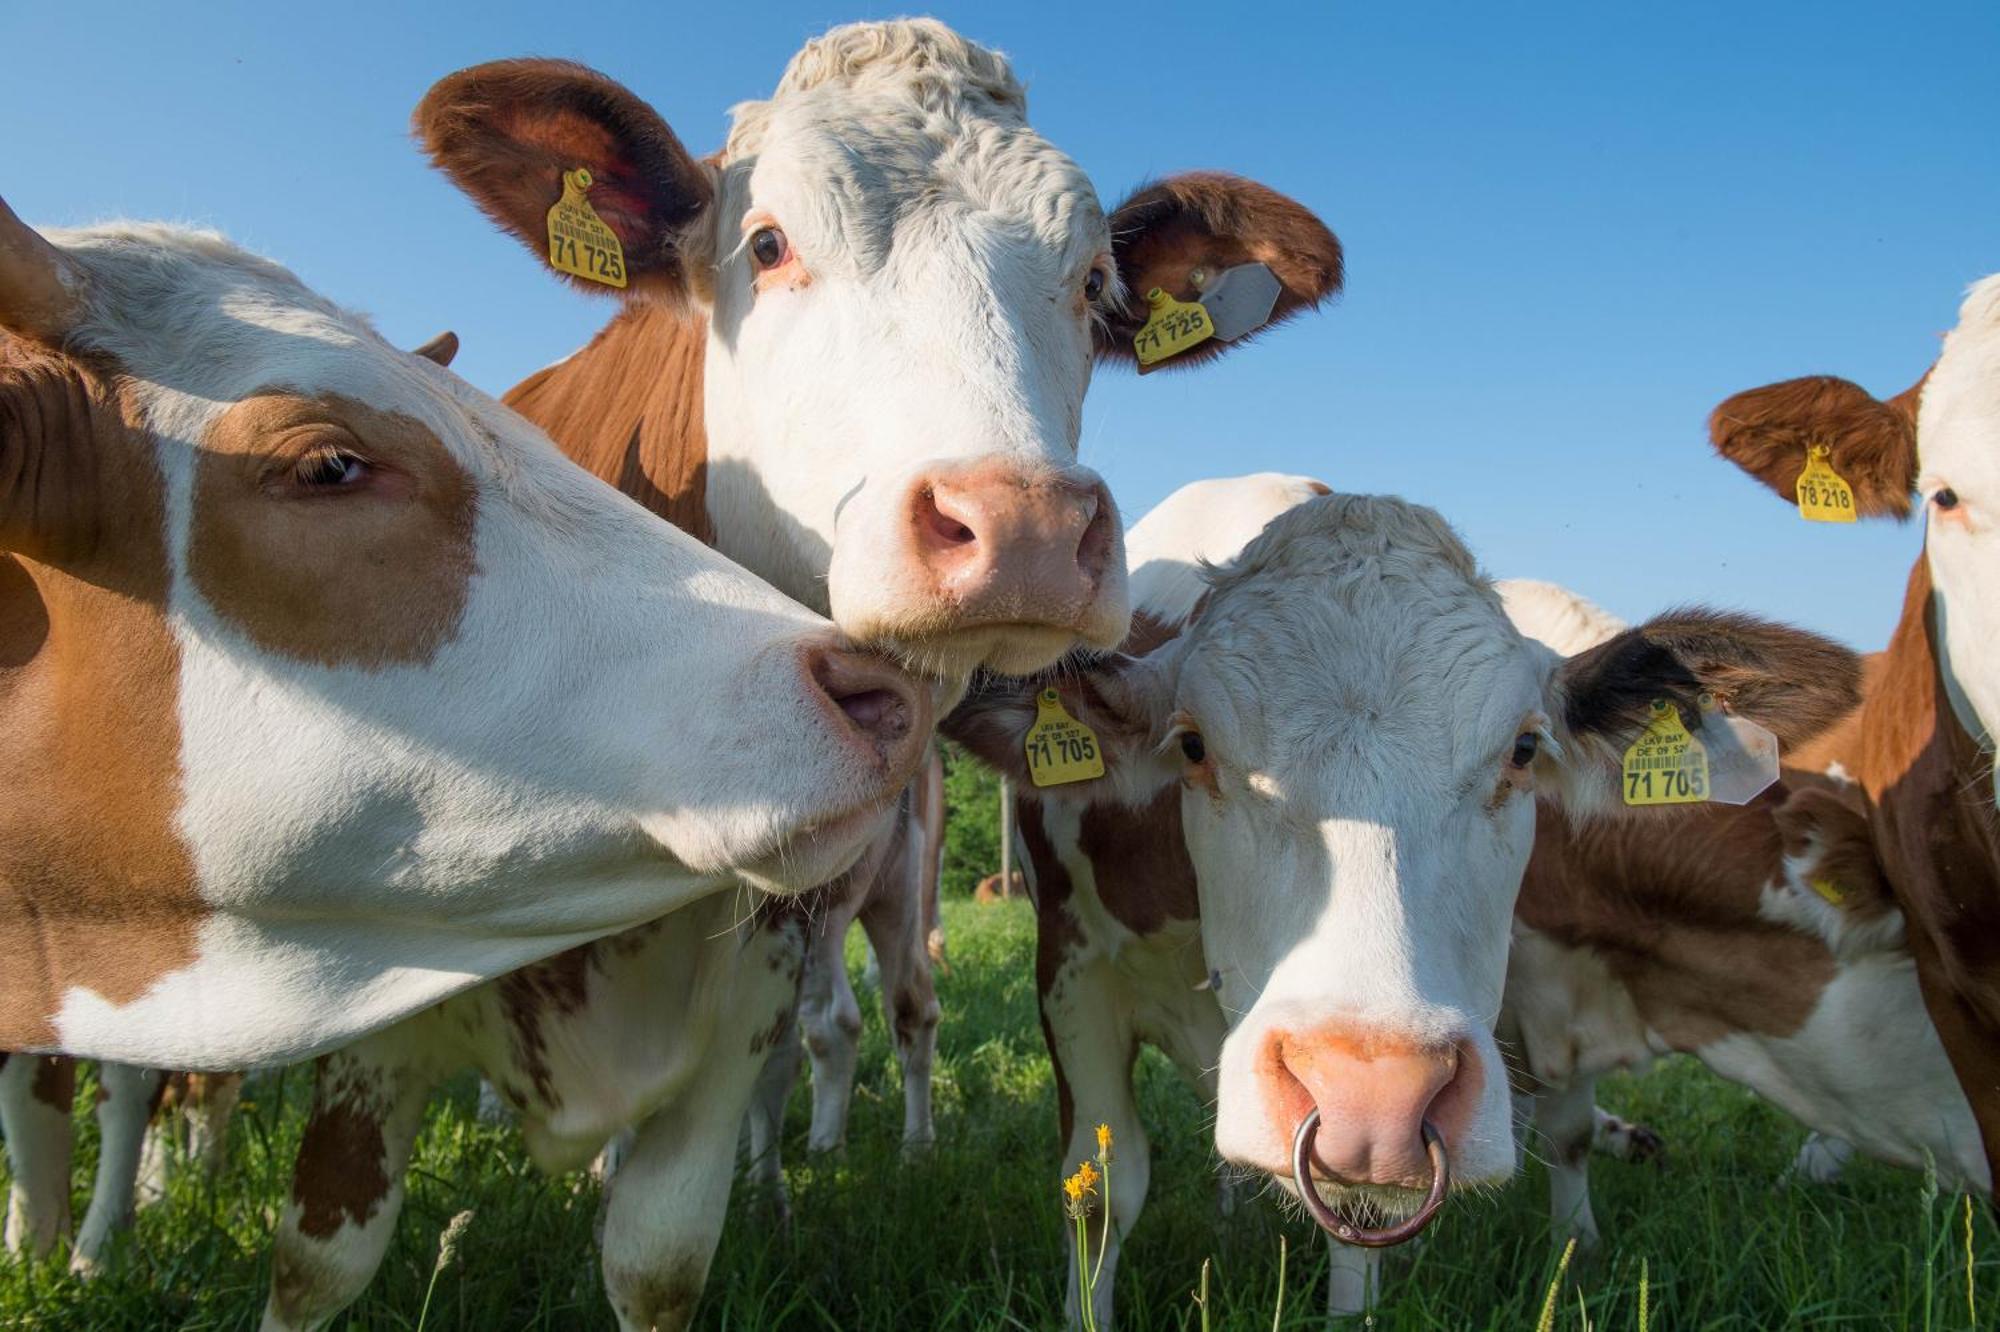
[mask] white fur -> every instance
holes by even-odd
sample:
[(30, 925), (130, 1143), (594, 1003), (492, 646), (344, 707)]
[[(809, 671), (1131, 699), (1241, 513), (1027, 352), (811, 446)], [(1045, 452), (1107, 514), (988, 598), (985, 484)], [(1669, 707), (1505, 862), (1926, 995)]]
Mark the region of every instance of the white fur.
[[(1919, 489), (1927, 508), (1926, 552), (1935, 588), (1941, 662), (1949, 697), (1969, 733), (1989, 746), (2000, 731), (2000, 584), (1991, 576), (2000, 552), (2000, 274), (1974, 284), (1961, 307), (1959, 323), (1949, 335), (1922, 392), (1918, 421)], [(1947, 486), (1959, 496), (1959, 506), (1947, 512), (1930, 503), (1938, 490)]]

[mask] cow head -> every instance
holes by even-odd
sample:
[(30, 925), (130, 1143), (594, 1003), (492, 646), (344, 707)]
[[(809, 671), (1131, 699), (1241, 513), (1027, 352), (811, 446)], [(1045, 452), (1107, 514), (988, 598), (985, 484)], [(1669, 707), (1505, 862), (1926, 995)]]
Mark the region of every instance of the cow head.
[[(1139, 191), (1107, 217), (1087, 175), (1028, 125), (1025, 93), (1004, 58), (929, 20), (838, 27), (797, 54), (770, 100), (740, 105), (722, 151), (697, 161), (652, 108), (614, 81), (572, 63), (515, 60), (468, 68), (436, 84), (415, 113), (416, 130), (438, 164), (499, 223), (548, 260), (548, 213), (575, 167), (589, 170), (593, 208), (619, 236), (630, 274), (625, 299), (679, 302), (708, 320), (705, 370), (708, 508), (720, 547), (866, 641), (883, 640), (949, 675), (982, 664), (1012, 673), (1045, 665), (1076, 644), (1111, 647), (1127, 623), (1119, 518), (1101, 481), (1077, 463), (1083, 400), (1095, 360), (1129, 362), (1154, 287), (1188, 301), (1230, 267), (1262, 261), (1280, 281), (1274, 321), (1314, 304), (1340, 287), (1341, 249), (1332, 234), (1303, 207), (1253, 182), (1216, 174), (1179, 175)], [(1191, 364), (1223, 350), (1214, 338), (1170, 364)]]
[(1718, 451), (1790, 500), (1809, 445), (1828, 448), (1828, 462), (1851, 484), (1862, 516), (1908, 517), (1913, 495), (1922, 501), (1938, 654), (1948, 696), (1968, 734), (1989, 744), (2000, 731), (2000, 515), (2000, 274), (1973, 286), (1933, 368), (1911, 388), (1883, 402), (1847, 380), (1824, 376), (1790, 380), (1737, 394), (1718, 406), (1710, 417), (1710, 435)]
[(12, 760), (0, 797), (0, 1049), (50, 1044), (170, 1065), (295, 1054), (322, 1034), (354, 1034), (451, 989), (579, 940), (650, 919), (739, 873), (773, 890), (804, 890), (851, 864), (922, 757), (934, 701), (899, 668), (848, 648), (825, 622), (589, 477), (524, 421), (425, 357), (401, 352), (278, 267), (208, 234), (133, 223), (40, 236), (0, 205), (0, 722)]
[[(1445, 1139), (1459, 1185), (1501, 1179), (1513, 1169), (1506, 1079), (1493, 1041), (1516, 891), (1534, 839), (1536, 796), (1579, 812), (1617, 811), (1621, 753), (1646, 728), (1651, 700), (1668, 698), (1694, 719), (1702, 691), (1792, 737), (1852, 706), (1859, 669), (1852, 655), (1823, 640), (1742, 617), (1688, 612), (1661, 618), (1567, 661), (1517, 632), (1470, 555), (1435, 512), (1393, 499), (1338, 495), (1312, 499), (1279, 516), (1231, 563), (1211, 573), (1205, 604), (1178, 636), (1143, 657), (1115, 657), (1048, 683), (1101, 740), (1105, 777), (1043, 791), (1043, 798), (1113, 799), (1137, 806), (1178, 782), (1187, 850), (1198, 878), (1204, 949), (1231, 1032), (1222, 1051), (1217, 1144), (1225, 1158), (1289, 1178), (1292, 1135), (1310, 1110), (1320, 1110), (1317, 1156), (1327, 1197), (1372, 1198), (1391, 1211), (1414, 1203), (1429, 1176), (1420, 1128), (1428, 1118)], [(997, 683), (966, 700), (947, 727), (986, 757), (1022, 772), (1021, 740), (1035, 719), (1033, 688)]]

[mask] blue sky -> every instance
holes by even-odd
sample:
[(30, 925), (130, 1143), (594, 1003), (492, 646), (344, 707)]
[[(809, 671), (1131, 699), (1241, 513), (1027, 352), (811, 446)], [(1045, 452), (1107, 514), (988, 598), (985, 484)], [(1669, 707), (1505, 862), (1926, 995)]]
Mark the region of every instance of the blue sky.
[[(1053, 5), (1032, 2), (931, 11), (1014, 57), (1039, 128), (1089, 169), (1108, 205), (1147, 176), (1190, 167), (1228, 168), (1265, 181), (1313, 205), (1347, 245), (1350, 289), (1342, 302), (1204, 370), (1175, 376), (1101, 372), (1088, 404), (1084, 449), (1133, 516), (1188, 479), (1266, 468), (1311, 473), (1342, 489), (1400, 493), (1443, 510), (1494, 573), (1556, 579), (1633, 618), (1690, 599), (1754, 608), (1877, 647), (1893, 623), (1918, 527), (1812, 525), (1710, 454), (1701, 429), (1707, 410), (1732, 391), (1800, 373), (1842, 373), (1885, 395), (1909, 385), (1928, 364), (1968, 282), (2000, 268), (2000, 8), (1990, 4), (1445, 6)], [(0, 193), (31, 223), (78, 223), (117, 215), (197, 220), (279, 259), (407, 345), (449, 325), (464, 337), (461, 372), (495, 393), (583, 342), (611, 307), (560, 287), (424, 164), (406, 136), (406, 115), (433, 79), (468, 63), (511, 54), (569, 55), (606, 70), (649, 98), (698, 152), (720, 143), (731, 103), (767, 94), (797, 44), (836, 21), (904, 12), (865, 4), (425, 4), (117, 6), (1, 4)]]

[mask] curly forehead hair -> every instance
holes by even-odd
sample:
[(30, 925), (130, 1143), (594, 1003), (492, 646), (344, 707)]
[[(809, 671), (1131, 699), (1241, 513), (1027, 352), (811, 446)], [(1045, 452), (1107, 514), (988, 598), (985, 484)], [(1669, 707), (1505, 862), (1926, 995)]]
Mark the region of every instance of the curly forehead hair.
[(843, 85), (861, 90), (901, 93), (930, 109), (943, 109), (954, 104), (985, 103), (985, 109), (1025, 120), (1027, 109), (1025, 92), (1003, 54), (973, 43), (934, 19), (907, 19), (842, 25), (807, 43), (790, 61), (770, 101), (741, 103), (734, 110), (735, 122), (724, 152), (728, 157), (755, 151), (773, 102), (829, 85)]

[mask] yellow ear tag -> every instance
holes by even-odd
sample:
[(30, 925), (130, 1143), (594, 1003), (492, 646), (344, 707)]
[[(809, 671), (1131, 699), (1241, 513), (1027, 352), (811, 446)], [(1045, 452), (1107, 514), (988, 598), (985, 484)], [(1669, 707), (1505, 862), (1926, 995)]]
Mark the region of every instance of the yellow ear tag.
[(1699, 803), (1709, 798), (1708, 756), (1701, 742), (1686, 731), (1677, 709), (1665, 700), (1654, 700), (1648, 729), (1626, 750), (1623, 761), (1624, 803), (1631, 807)]
[(1067, 714), (1056, 689), (1048, 688), (1038, 695), (1036, 720), (1025, 737), (1025, 755), (1032, 783), (1038, 788), (1071, 783), (1103, 777), (1105, 769), (1097, 738), (1090, 728)]
[(617, 234), (595, 213), (586, 194), (594, 178), (587, 168), (579, 167), (563, 174), (563, 194), (547, 213), (550, 265), (560, 271), (620, 289), (627, 287), (624, 258)]
[(1181, 303), (1158, 287), (1146, 293), (1151, 315), (1134, 340), (1135, 353), (1140, 366), (1150, 366), (1186, 351), (1213, 336), (1215, 328), (1205, 307), (1198, 303)]
[(1847, 481), (1835, 471), (1827, 460), (1829, 451), (1825, 446), (1809, 446), (1807, 462), (1795, 485), (1797, 504), (1802, 517), (1811, 521), (1853, 523), (1857, 518), (1853, 493)]
[(1831, 878), (1815, 878), (1809, 881), (1812, 889), (1830, 904), (1836, 907), (1843, 907), (1848, 894)]

